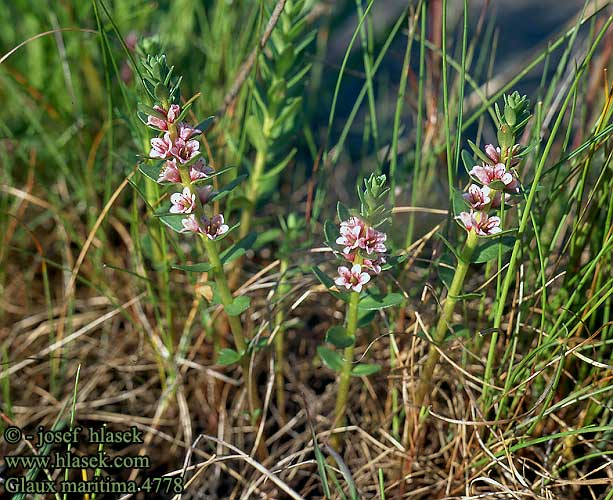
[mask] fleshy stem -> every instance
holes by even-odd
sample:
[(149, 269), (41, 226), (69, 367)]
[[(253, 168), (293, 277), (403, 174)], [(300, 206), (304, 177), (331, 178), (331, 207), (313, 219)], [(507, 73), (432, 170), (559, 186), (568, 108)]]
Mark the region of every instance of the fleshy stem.
[[(239, 317), (226, 314), (230, 326), (234, 341), (235, 346), (242, 356), (240, 362), (247, 389), (248, 400), (250, 417), (254, 425), (259, 426), (261, 419), (261, 410), (262, 406), (250, 369), (250, 358), (247, 352), (247, 344)], [(217, 292), (224, 307), (229, 306), (234, 300), (224, 273), (216, 241), (212, 240), (203, 235), (204, 244), (215, 281)], [(264, 440), (262, 439), (258, 448), (258, 457), (263, 460), (267, 455), (264, 445)]]
[[(340, 374), (339, 383), (335, 408), (335, 416), (333, 424), (333, 428), (345, 425), (347, 402), (351, 379), (351, 370), (353, 365), (355, 344), (344, 349), (344, 359)], [(358, 308), (360, 293), (352, 291), (350, 295), (350, 299), (347, 310), (347, 324), (346, 328), (348, 336), (355, 337), (358, 321)], [(333, 449), (340, 450), (341, 434), (334, 434), (332, 438)], [(362, 265), (362, 257), (356, 254), (354, 264)]]
[(470, 263), (473, 254), (478, 243), (478, 234), (472, 229), (468, 234), (465, 244), (459, 256), (458, 262), (450, 288), (447, 297), (443, 306), (443, 310), (438, 322), (433, 337), (433, 342), (430, 346), (427, 358), (415, 397), (415, 405), (421, 408), (423, 405), (428, 391), (430, 387), (432, 377), (440, 356), (439, 352), (436, 347), (442, 343), (448, 330), (456, 304), (461, 294), (464, 282)]
[[(468, 234), (466, 241), (458, 259), (458, 263), (444, 304), (442, 313), (439, 319), (433, 338), (433, 343), (430, 345), (428, 355), (415, 396), (415, 407), (422, 408), (428, 391), (430, 387), (433, 374), (440, 357), (439, 351), (435, 348), (443, 342), (454, 312), (455, 306), (460, 296), (472, 256), (478, 244), (478, 235), (472, 229)], [(408, 431), (405, 436), (404, 448), (410, 450), (415, 421), (407, 416), (407, 425)], [(407, 468), (411, 462), (405, 458), (401, 461), (400, 474), (402, 479), (408, 472)], [(404, 487), (405, 481), (401, 481), (401, 491)]]
[[(238, 316), (226, 315), (228, 319), (233, 337), (235, 347), (242, 355), (241, 362), (241, 366), (246, 383), (251, 418), (255, 421), (257, 410), (261, 408), (261, 403), (257, 391), (250, 374), (249, 356), (246, 355), (247, 347), (247, 343), (243, 331), (242, 325)], [(217, 292), (224, 308), (232, 304), (234, 300), (223, 269), (223, 264), (220, 258), (217, 242), (203, 235), (202, 239), (204, 244), (211, 267), (211, 271), (215, 281)], [(197, 206), (197, 210), (203, 212), (203, 208), (195, 191), (192, 185), (189, 172), (189, 168), (181, 166), (179, 170), (183, 187), (188, 187), (193, 194), (196, 194)], [(172, 135), (173, 130), (169, 131)]]

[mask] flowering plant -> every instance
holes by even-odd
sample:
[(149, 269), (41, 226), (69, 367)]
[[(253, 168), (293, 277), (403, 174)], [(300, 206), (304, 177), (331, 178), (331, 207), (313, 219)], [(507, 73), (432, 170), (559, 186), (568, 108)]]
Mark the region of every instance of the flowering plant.
[[(338, 229), (329, 221), (325, 221), (324, 230), (327, 244), (341, 262), (337, 269), (337, 275), (332, 279), (315, 266), (313, 271), (322, 284), (328, 288), (331, 294), (347, 303), (346, 321), (344, 326), (333, 326), (327, 332), (325, 341), (339, 349), (344, 349), (343, 355), (331, 348), (320, 346), (317, 351), (324, 364), (331, 369), (339, 373), (339, 382), (335, 412), (334, 426), (342, 425), (345, 418), (346, 407), (351, 377), (372, 375), (380, 370), (380, 365), (361, 363), (354, 365), (353, 361), (358, 327), (366, 327), (374, 315), (373, 311), (397, 305), (403, 301), (403, 296), (398, 293), (380, 294), (373, 283), (374, 278), (396, 263), (401, 259), (389, 256), (387, 245), (387, 234), (380, 228), (390, 222), (390, 213), (385, 204), (389, 192), (384, 175), (377, 176), (373, 174), (365, 180), (363, 189), (358, 189), (361, 205), (359, 212), (354, 213), (339, 203), (337, 208), (340, 225)], [(335, 436), (335, 444), (338, 448), (338, 436)]]
[(515, 238), (509, 234), (516, 232), (512, 229), (503, 230), (505, 207), (522, 190), (516, 169), (527, 151), (514, 142), (529, 120), (529, 103), (526, 97), (515, 92), (510, 96), (504, 96), (504, 114), (496, 107), (499, 146), (486, 145), (484, 153), (469, 141), (472, 148), (481, 163), (474, 166), (474, 159), (466, 150), (462, 155), (465, 166), (472, 180), (466, 192), (462, 194), (456, 192), (453, 209), (456, 215), (455, 219), (466, 232), (466, 239), (461, 249), (457, 250), (441, 236), (457, 259), (457, 264), (436, 328), (432, 334), (433, 343), (430, 348), (415, 397), (417, 406), (421, 407), (425, 400), (431, 379), (440, 355), (437, 345), (442, 343), (451, 323), (456, 303), (462, 299), (462, 288), (470, 264), (486, 262), (496, 258), (501, 259), (504, 252), (511, 249)]
[(209, 262), (175, 265), (171, 267), (189, 272), (210, 273), (215, 281), (206, 283), (212, 290), (211, 303), (221, 305), (227, 314), (234, 341), (234, 349), (221, 349), (217, 362), (223, 365), (240, 363), (246, 380), (251, 415), (256, 419), (260, 405), (258, 393), (250, 375), (248, 353), (253, 347), (244, 334), (240, 316), (250, 305), (249, 297), (242, 295), (234, 298), (223, 267), (242, 255), (254, 243), (255, 235), (248, 235), (221, 253), (219, 245), (220, 241), (229, 235), (239, 224), (229, 227), (222, 213), (216, 213), (212, 203), (227, 195), (242, 182), (245, 176), (239, 176), (230, 184), (216, 190), (210, 185), (213, 178), (228, 170), (215, 171), (203, 157), (200, 140), (212, 117), (194, 127), (184, 120), (196, 96), (181, 105), (179, 97), (180, 78), (173, 83), (173, 67), (168, 67), (165, 55), (145, 55), (141, 60), (146, 94), (150, 104), (139, 103), (139, 119), (156, 134), (151, 140), (147, 161), (140, 166), (141, 172), (149, 179), (159, 185), (171, 187), (171, 195), (154, 213), (162, 222), (176, 232), (200, 237)]

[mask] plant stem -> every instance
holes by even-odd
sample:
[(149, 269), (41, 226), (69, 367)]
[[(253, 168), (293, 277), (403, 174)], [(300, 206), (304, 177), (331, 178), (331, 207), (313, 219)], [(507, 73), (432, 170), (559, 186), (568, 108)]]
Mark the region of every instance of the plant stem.
[[(262, 416), (261, 414), (262, 406), (255, 383), (251, 374), (250, 365), (250, 358), (247, 354), (247, 343), (239, 317), (226, 314), (231, 330), (236, 348), (242, 356), (240, 363), (247, 388), (247, 392), (250, 417), (253, 425), (259, 426)], [(203, 235), (204, 243), (208, 258), (212, 267), (211, 271), (215, 280), (216, 290), (222, 303), (225, 307), (231, 304), (234, 300), (225, 275), (216, 242)], [(264, 443), (264, 439), (261, 438), (257, 453), (260, 459), (266, 458), (267, 454)]]
[[(351, 371), (353, 363), (355, 344), (344, 349), (344, 362), (340, 373), (339, 384), (335, 408), (335, 418), (332, 427), (343, 426), (345, 422), (348, 395), (351, 379)], [(358, 292), (352, 292), (350, 298), (347, 314), (347, 334), (354, 337), (357, 329), (359, 294)], [(340, 434), (335, 434), (332, 439), (332, 445), (337, 451), (340, 447)], [(359, 257), (355, 257), (357, 262)]]
[[(432, 377), (440, 356), (439, 352), (436, 347), (443, 342), (451, 321), (455, 306), (462, 291), (464, 282), (472, 256), (478, 244), (478, 237), (475, 231), (468, 231), (468, 236), (458, 259), (458, 263), (444, 304), (442, 313), (437, 324), (433, 337), (433, 341), (430, 345), (428, 355), (415, 396), (415, 407), (422, 408), (431, 384)], [(411, 448), (411, 439), (414, 428), (414, 420), (407, 415), (407, 425), (408, 431), (405, 436), (404, 446), (407, 451)], [(407, 468), (411, 462), (405, 457), (401, 462), (400, 470), (401, 492), (404, 488), (404, 482), (403, 477), (409, 472)]]
[[(242, 211), (239, 230), (239, 237), (244, 238), (249, 232), (253, 218), (257, 201), (260, 178), (264, 170), (267, 154), (265, 149), (261, 149), (257, 151), (253, 169), (250, 176), (246, 190), (246, 197), (248, 201), (248, 206)], [(238, 287), (241, 271), (243, 268), (244, 256), (242, 256), (234, 262), (229, 280), (230, 286), (234, 288)]]
[(257, 151), (252, 172), (250, 176), (246, 192), (246, 196), (249, 202), (248, 208), (243, 211), (241, 216), (240, 233), (241, 238), (246, 236), (250, 229), (254, 213), (257, 200), (260, 180), (266, 163), (267, 152), (266, 149), (260, 149)]
[[(216, 242), (204, 236), (203, 239), (209, 261), (212, 267), (212, 271), (215, 281), (217, 292), (224, 306), (230, 305), (234, 300), (223, 271), (223, 265), (220, 259)], [(242, 325), (238, 316), (232, 316), (228, 315), (228, 321), (230, 325), (235, 345), (239, 351), (243, 351), (248, 347), (242, 329)]]
[[(284, 356), (284, 335), (285, 331), (284, 324), (284, 314), (281, 307), (275, 315), (275, 325), (277, 329), (274, 340), (275, 348), (275, 374), (276, 396), (277, 408), (279, 412), (282, 424), (286, 423), (284, 382), (283, 368)], [(288, 285), (285, 281), (285, 273), (287, 272), (288, 262), (286, 259), (282, 259), (280, 265), (280, 282), (278, 288), (278, 296), (281, 301), (283, 297), (287, 292)]]
[[(226, 315), (232, 334), (235, 348), (241, 355), (240, 363), (247, 390), (249, 412), (252, 423), (257, 426), (261, 420), (260, 412), (262, 405), (250, 369), (250, 358), (247, 354), (248, 343), (245, 337), (239, 316)], [(224, 308), (232, 304), (234, 299), (224, 271), (217, 242), (202, 234), (202, 239), (211, 268), (211, 272), (214, 278), (217, 293)], [(196, 211), (204, 216), (204, 209), (192, 184), (188, 168), (181, 166), (179, 170), (183, 187), (189, 188), (192, 193), (196, 195)], [(263, 438), (258, 449), (258, 456), (262, 459), (267, 456)]]
[(425, 401), (427, 393), (430, 387), (432, 377), (440, 356), (437, 346), (443, 342), (452, 320), (452, 316), (458, 299), (461, 294), (464, 282), (470, 263), (471, 258), (475, 250), (478, 243), (478, 236), (475, 231), (469, 231), (467, 239), (458, 260), (458, 264), (444, 304), (442, 313), (437, 324), (433, 337), (433, 343), (430, 345), (428, 355), (417, 391), (416, 390), (415, 405), (421, 408)]

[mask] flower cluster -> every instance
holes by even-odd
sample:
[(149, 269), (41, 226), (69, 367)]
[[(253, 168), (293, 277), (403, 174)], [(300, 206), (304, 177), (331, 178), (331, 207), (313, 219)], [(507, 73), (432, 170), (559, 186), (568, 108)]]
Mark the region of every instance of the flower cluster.
[(384, 254), (386, 250), (385, 242), (387, 238), (386, 234), (375, 229), (356, 216), (354, 216), (340, 223), (340, 235), (335, 242), (343, 247), (342, 254), (345, 259), (353, 263), (351, 268), (344, 266), (338, 267), (338, 277), (334, 280), (337, 286), (360, 292), (363, 286), (370, 281), (371, 277), (369, 273), (377, 274), (381, 273), (381, 265), (385, 263)]
[(186, 218), (181, 221), (184, 232), (191, 232), (205, 235), (212, 240), (228, 232), (228, 227), (224, 222), (223, 215), (219, 214), (210, 218), (204, 215), (197, 217), (195, 213), (198, 206), (197, 198), (201, 205), (205, 205), (213, 193), (210, 185), (197, 188), (192, 183), (209, 177), (214, 173), (214, 169), (206, 164), (200, 153), (200, 144), (197, 138), (202, 131), (183, 122), (179, 121), (182, 110), (178, 104), (152, 106), (145, 122), (149, 127), (162, 133), (162, 136), (151, 139), (151, 148), (148, 157), (166, 161), (159, 172), (158, 183), (183, 184), (182, 192), (176, 192), (170, 196), (171, 205), (170, 214), (187, 214)]
[[(508, 148), (503, 155), (500, 148), (490, 144), (485, 147), (485, 156), (488, 160), (479, 165), (474, 166), (469, 173), (480, 185), (474, 183), (469, 186), (468, 191), (462, 195), (470, 207), (470, 212), (462, 212), (455, 218), (460, 221), (467, 231), (473, 230), (480, 236), (487, 236), (496, 234), (502, 231), (499, 217), (488, 215), (488, 210), (500, 208), (503, 198), (505, 202), (509, 201), (511, 194), (519, 194), (519, 181), (513, 172), (508, 169), (506, 165), (515, 165), (520, 161), (517, 155), (519, 149), (518, 145)], [(503, 156), (507, 156), (505, 165)]]
[(209, 219), (208, 217), (204, 216), (198, 218), (192, 213), (188, 218), (181, 220), (185, 231), (199, 233), (207, 236), (208, 238), (213, 240), (227, 232), (229, 228), (224, 222), (224, 217), (220, 214), (216, 215)]

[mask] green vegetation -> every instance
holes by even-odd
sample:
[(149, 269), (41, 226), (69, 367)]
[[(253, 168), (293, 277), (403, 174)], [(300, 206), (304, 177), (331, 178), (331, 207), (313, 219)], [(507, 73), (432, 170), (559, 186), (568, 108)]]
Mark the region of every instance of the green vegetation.
[[(382, 0), (218, 0), (48, 2), (13, 1), (0, 4), (0, 337), (0, 432), (16, 425), (34, 436), (39, 426), (57, 432), (81, 427), (139, 428), (145, 441), (125, 446), (80, 442), (37, 447), (25, 438), (14, 444), (0, 438), (2, 478), (22, 476), (29, 481), (137, 481), (164, 474), (172, 488), (184, 485), (184, 498), (461, 498), (612, 499), (613, 424), (613, 205), (611, 43), (613, 15), (607, 2), (589, 1), (553, 33), (517, 52), (505, 52), (507, 13), (467, 2), (409, 0), (404, 7)], [(75, 453), (150, 457), (155, 469), (5, 469), (4, 455)], [(179, 491), (153, 492), (149, 481), (147, 498), (179, 498)], [(527, 7), (523, 14), (538, 28), (542, 20)], [(112, 497), (92, 492), (88, 500)]]

